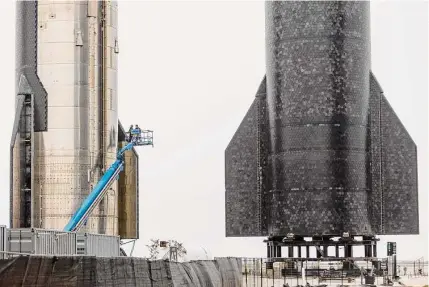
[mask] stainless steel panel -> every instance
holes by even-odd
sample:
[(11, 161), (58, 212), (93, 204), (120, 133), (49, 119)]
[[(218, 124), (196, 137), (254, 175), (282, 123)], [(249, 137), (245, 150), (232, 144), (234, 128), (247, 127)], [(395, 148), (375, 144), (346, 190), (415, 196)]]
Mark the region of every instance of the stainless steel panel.
[[(67, 43), (61, 42), (54, 42), (50, 43), (44, 43), (44, 49), (39, 52), (39, 56), (38, 60), (39, 62), (39, 66), (38, 70), (43, 72), (43, 65), (50, 64), (48, 65), (55, 64), (59, 64), (63, 67), (67, 67), (67, 65), (74, 65), (76, 60), (77, 63), (85, 63), (81, 59), (77, 59), (74, 57), (75, 49), (75, 45), (71, 45), (70, 43), (66, 42)], [(50, 67), (46, 67), (45, 72), (49, 72)], [(50, 83), (51, 85), (54, 83)]]
[(41, 229), (32, 229), (29, 228), (25, 229), (7, 229), (7, 248), (9, 252), (45, 255), (71, 255), (76, 254), (77, 249), (76, 246), (76, 233), (69, 233), (60, 231)]
[[(50, 5), (41, 5), (40, 0), (38, 7), (38, 12), (43, 11), (44, 13), (38, 15), (39, 19), (39, 31), (42, 33), (38, 33), (38, 43), (44, 43), (42, 44), (51, 43), (72, 43), (74, 46), (74, 30), (75, 26), (74, 24), (74, 20), (64, 21), (59, 21), (53, 18), (51, 19), (45, 10), (50, 10)], [(60, 5), (55, 5), (58, 11), (65, 7)], [(74, 9), (68, 12), (70, 13), (74, 13)]]
[(84, 85), (80, 86), (52, 86), (49, 88), (52, 93), (59, 94), (76, 94), (76, 97), (54, 97), (50, 99), (49, 106), (54, 107), (88, 107), (89, 103), (89, 99), (87, 95), (87, 91), (88, 87)]
[(85, 234), (77, 234), (77, 240), (79, 249), (82, 254), (95, 256), (110, 257), (115, 257), (120, 256), (120, 236), (113, 236), (97, 234), (91, 234), (87, 233)]
[[(87, 112), (87, 108), (81, 107), (57, 107), (50, 109), (52, 110), (49, 115), (53, 118), (58, 120), (48, 122), (48, 129), (67, 129), (74, 134), (76, 133), (75, 129), (78, 129), (78, 133), (82, 130), (87, 130), (87, 122), (81, 121), (76, 120), (77, 116), (81, 120), (87, 120), (87, 116), (85, 115)], [(77, 142), (72, 142), (68, 144), (71, 145)], [(86, 147), (88, 145), (85, 143)]]
[[(104, 11), (106, 22), (106, 28), (102, 36), (103, 50), (102, 64), (103, 68), (102, 73), (104, 79), (102, 88), (103, 92), (102, 98), (103, 116), (103, 139), (104, 163), (106, 168), (112, 164), (116, 160), (118, 127), (118, 116), (117, 112), (118, 108), (117, 89), (117, 73), (116, 66), (113, 67), (112, 62), (117, 63), (117, 54), (111, 52), (117, 38), (117, 10), (114, 1), (104, 1)], [(118, 184), (115, 180), (104, 200), (100, 204), (100, 208), (104, 209), (106, 218), (106, 234), (118, 235)]]
[[(102, 59), (100, 33), (100, 5), (97, 1), (89, 0), (87, 8), (88, 16), (88, 23), (84, 26), (80, 27), (87, 31), (88, 63), (88, 70), (87, 82), (88, 92), (87, 97), (89, 98), (88, 109), (89, 148), (90, 154), (90, 165), (87, 171), (89, 175), (88, 183), (91, 188), (96, 185), (101, 176), (102, 158), (103, 152), (101, 147), (102, 131), (102, 124), (100, 121), (101, 109), (100, 105), (101, 97), (101, 79)], [(99, 207), (97, 206), (88, 220), (87, 224), (90, 228), (85, 229), (89, 232), (99, 232), (103, 233), (106, 231), (103, 225), (105, 219), (101, 216)]]
[[(51, 87), (59, 85), (64, 86), (73, 86), (75, 83), (75, 64), (69, 64), (47, 63), (45, 64), (40, 62), (39, 67), (39, 76), (44, 78), (46, 82), (45, 87), (47, 89)], [(67, 51), (63, 51), (65, 62), (71, 55), (65, 55)], [(48, 44), (46, 49), (50, 49), (49, 44)], [(69, 43), (69, 45), (74, 45), (74, 43)], [(77, 49), (81, 49), (76, 47), (75, 47)]]
[(34, 251), (35, 254), (54, 255), (69, 255), (76, 254), (76, 233), (73, 233), (57, 231), (40, 229), (33, 229)]
[[(49, 1), (52, 2), (48, 4), (45, 2), (44, 4), (41, 0), (38, 5), (49, 5), (50, 9), (45, 9), (38, 12), (44, 13), (43, 14), (41, 18), (46, 19), (50, 19), (48, 18), (54, 19), (58, 21), (73, 21), (75, 20), (74, 15), (74, 13), (70, 13), (70, 11), (74, 11), (76, 7), (74, 2), (85, 2), (83, 1), (61, 1), (55, 0), (57, 1)], [(85, 4), (83, 3), (75, 3), (78, 4)]]
[[(88, 146), (87, 142), (90, 136), (86, 135), (82, 135), (79, 128), (66, 129), (62, 128), (55, 129), (51, 129), (49, 133), (45, 133), (41, 137), (39, 133), (38, 142), (40, 150), (44, 150), (49, 151), (49, 155), (53, 156), (52, 160), (51, 158), (44, 159), (44, 163), (53, 162), (59, 162), (55, 158), (55, 156), (62, 157), (73, 156), (88, 157), (89, 155)], [(77, 149), (74, 148), (76, 143), (80, 143), (81, 148)]]
[(30, 229), (8, 229), (7, 232), (8, 241), (7, 242), (8, 245), (7, 248), (9, 252), (22, 253), (30, 254), (34, 254), (33, 233)]

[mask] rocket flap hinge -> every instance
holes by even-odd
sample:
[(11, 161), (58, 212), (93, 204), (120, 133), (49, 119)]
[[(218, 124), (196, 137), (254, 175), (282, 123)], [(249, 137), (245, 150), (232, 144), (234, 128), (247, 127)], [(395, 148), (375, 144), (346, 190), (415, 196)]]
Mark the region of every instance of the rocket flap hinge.
[(115, 39), (114, 51), (117, 55), (119, 52), (119, 50), (118, 41), (119, 40)]
[(77, 32), (76, 30), (76, 46), (80, 46), (81, 47), (83, 46), (83, 42), (82, 33), (79, 29)]

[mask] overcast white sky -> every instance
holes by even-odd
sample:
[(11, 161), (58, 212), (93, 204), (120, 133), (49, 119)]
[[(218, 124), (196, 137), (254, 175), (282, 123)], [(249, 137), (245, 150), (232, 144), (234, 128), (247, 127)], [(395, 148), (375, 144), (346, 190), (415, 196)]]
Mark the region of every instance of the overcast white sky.
[[(203, 247), (215, 256), (265, 256), (266, 249), (261, 238), (226, 239), (224, 227), (224, 150), (250, 105), (265, 71), (264, 2), (175, 2), (119, 1), (119, 118), (125, 125), (136, 124), (155, 131), (155, 148), (140, 148), (140, 239), (136, 245), (134, 256), (147, 256), (146, 245), (151, 238), (182, 240), (188, 249), (195, 250)], [(396, 240), (399, 259), (415, 259), (428, 254), (427, 210), (428, 138), (428, 2), (389, 2), (371, 3), (372, 69), (383, 88), (387, 98), (417, 144), (419, 154), (420, 236), (381, 237), (382, 241), (379, 245), (379, 256), (386, 256), (386, 240)], [(0, 185), (0, 224), (8, 224), (9, 208), (9, 144), (14, 116), (14, 47), (15, 3), (3, 0), (0, 16), (2, 30), (0, 50), (2, 99), (3, 108), (0, 117), (4, 131), (0, 141)]]

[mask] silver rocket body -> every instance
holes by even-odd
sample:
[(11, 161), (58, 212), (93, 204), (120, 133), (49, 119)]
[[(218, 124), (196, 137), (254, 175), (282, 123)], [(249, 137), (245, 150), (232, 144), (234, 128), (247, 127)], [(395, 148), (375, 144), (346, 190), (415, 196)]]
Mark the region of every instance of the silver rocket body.
[[(11, 188), (11, 227), (33, 227), (53, 229), (62, 229), (99, 179), (104, 170), (115, 160), (117, 150), (118, 118), (117, 75), (118, 42), (117, 35), (117, 3), (112, 1), (21, 1), (17, 1), (16, 82), (17, 94), (31, 94), (34, 100), (32, 108), (34, 115), (31, 130), (32, 150), (26, 150), (21, 143), (24, 137), (21, 126), (16, 124), (11, 144), (12, 165)], [(114, 235), (118, 235), (118, 185), (114, 183), (105, 198), (89, 218), (84, 231)], [(31, 186), (31, 195), (25, 200), (25, 187)], [(24, 165), (29, 161), (31, 175), (25, 174)], [(24, 212), (24, 208), (32, 211)]]

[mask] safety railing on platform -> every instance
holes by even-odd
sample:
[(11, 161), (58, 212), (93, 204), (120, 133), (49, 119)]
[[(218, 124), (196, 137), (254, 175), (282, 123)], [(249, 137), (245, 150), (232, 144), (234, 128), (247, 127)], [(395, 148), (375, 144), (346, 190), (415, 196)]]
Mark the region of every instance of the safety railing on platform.
[[(282, 287), (289, 286), (335, 286), (339, 285), (358, 286), (362, 284), (388, 285), (395, 280), (389, 276), (385, 266), (367, 261), (357, 262), (351, 265), (340, 262), (312, 261), (308, 261), (298, 262), (294, 261), (274, 262), (266, 258), (242, 258), (243, 286), (265, 287), (278, 286)], [(428, 277), (428, 262), (421, 259), (414, 261), (397, 261), (397, 274), (400, 280), (411, 280), (418, 277)]]

